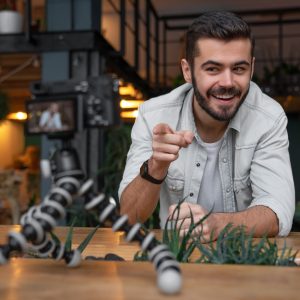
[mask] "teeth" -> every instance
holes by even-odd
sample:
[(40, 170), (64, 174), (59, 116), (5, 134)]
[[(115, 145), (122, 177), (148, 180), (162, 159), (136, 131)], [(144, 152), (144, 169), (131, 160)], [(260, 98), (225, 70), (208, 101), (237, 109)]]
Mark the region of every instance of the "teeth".
[(225, 99), (226, 100), (231, 98), (235, 96), (233, 95), (215, 95), (215, 97), (221, 99)]

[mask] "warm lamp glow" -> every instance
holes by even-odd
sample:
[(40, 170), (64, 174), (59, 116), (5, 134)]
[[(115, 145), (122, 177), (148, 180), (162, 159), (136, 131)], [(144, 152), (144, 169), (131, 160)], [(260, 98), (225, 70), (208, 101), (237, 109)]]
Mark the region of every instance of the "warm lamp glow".
[(126, 85), (128, 86), (120, 86), (119, 89), (119, 94), (122, 95), (128, 95), (133, 96), (137, 93), (136, 92), (135, 88), (131, 85)]
[(141, 104), (145, 101), (143, 100), (128, 100), (122, 99), (120, 102), (120, 107), (123, 109), (129, 109), (138, 108), (140, 104)]
[(132, 111), (125, 111), (121, 112), (121, 118), (128, 119), (133, 119), (137, 117), (138, 115), (138, 110), (134, 110)]
[(7, 119), (10, 120), (12, 120), (23, 121), (27, 119), (27, 113), (23, 112), (14, 112), (16, 113), (11, 113), (7, 115)]

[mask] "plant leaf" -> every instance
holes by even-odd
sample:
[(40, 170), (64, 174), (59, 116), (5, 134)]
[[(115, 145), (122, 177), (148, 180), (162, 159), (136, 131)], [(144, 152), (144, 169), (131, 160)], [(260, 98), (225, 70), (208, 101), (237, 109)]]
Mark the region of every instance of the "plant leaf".
[(56, 236), (53, 231), (50, 231), (49, 233), (52, 239), (55, 243), (56, 245), (60, 245), (61, 243), (58, 237), (57, 238), (57, 234)]
[(100, 226), (101, 225), (97, 225), (86, 237), (80, 244), (77, 249), (78, 251), (79, 249), (80, 253), (84, 253), (83, 252), (89, 243)]
[(66, 237), (65, 246), (66, 251), (71, 251), (72, 247), (73, 230), (74, 225), (77, 219), (76, 216), (75, 216), (72, 221), (72, 224), (70, 226)]

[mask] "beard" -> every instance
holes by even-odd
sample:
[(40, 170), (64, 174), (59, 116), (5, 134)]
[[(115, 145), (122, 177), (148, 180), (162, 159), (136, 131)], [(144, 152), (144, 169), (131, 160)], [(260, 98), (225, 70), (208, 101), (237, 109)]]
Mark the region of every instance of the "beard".
[[(216, 88), (210, 88), (206, 93), (206, 97), (202, 95), (197, 86), (196, 81), (194, 75), (192, 77), (192, 82), (194, 90), (194, 94), (197, 102), (204, 111), (209, 115), (216, 120), (221, 121), (230, 121), (235, 115), (247, 96), (249, 91), (250, 83), (247, 90), (243, 96), (240, 89), (234, 87), (226, 88), (222, 87)], [(219, 95), (219, 96), (223, 95), (235, 97), (237, 96), (240, 97), (239, 102), (235, 103), (233, 107), (222, 107), (218, 110), (214, 109), (210, 104), (209, 97), (214, 95)]]

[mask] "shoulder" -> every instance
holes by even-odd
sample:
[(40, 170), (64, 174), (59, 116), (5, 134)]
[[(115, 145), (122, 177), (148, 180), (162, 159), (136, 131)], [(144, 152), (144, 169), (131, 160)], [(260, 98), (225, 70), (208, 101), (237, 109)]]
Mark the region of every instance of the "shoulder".
[(241, 106), (235, 118), (236, 123), (239, 124), (240, 133), (239, 136), (239, 143), (244, 144), (255, 144), (264, 136), (279, 126), (286, 127), (286, 116), (284, 111), (282, 107), (278, 102), (262, 92), (260, 88), (256, 84), (251, 82), (249, 92), (244, 102)]
[(276, 120), (277, 119), (285, 113), (282, 107), (278, 102), (262, 92), (262, 91), (255, 83), (251, 82), (250, 85), (249, 92), (242, 106), (242, 110), (243, 110), (247, 113), (249, 113), (257, 118), (264, 118), (272, 120)]
[(159, 123), (167, 123), (172, 128), (176, 128), (180, 118), (182, 107), (187, 95), (192, 88), (192, 85), (188, 84), (185, 84), (173, 90), (169, 93), (150, 99), (146, 101), (139, 107), (139, 111), (137, 121), (145, 123), (152, 132), (153, 127)]

